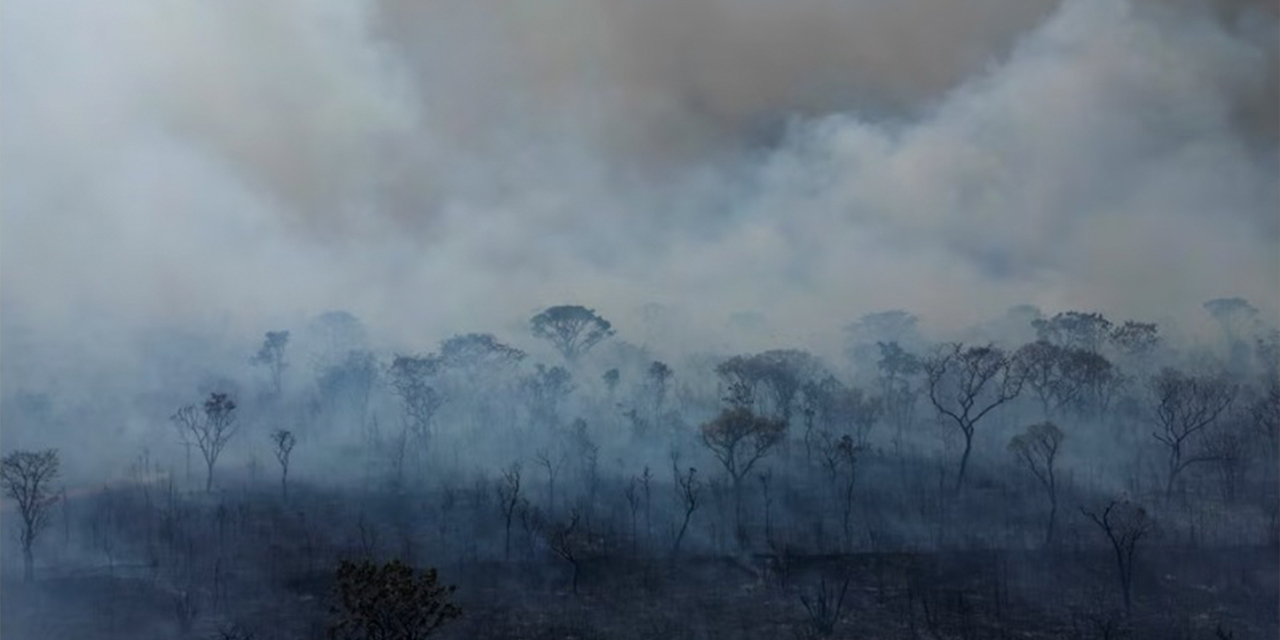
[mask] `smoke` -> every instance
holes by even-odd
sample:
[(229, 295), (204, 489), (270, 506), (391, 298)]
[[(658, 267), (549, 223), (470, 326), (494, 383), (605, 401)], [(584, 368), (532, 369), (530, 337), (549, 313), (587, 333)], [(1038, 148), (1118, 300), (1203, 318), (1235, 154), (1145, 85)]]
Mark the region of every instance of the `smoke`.
[(250, 335), (332, 308), (350, 309), (379, 336), (426, 345), (453, 331), (503, 330), (546, 304), (582, 301), (636, 335), (640, 306), (654, 301), (679, 310), (701, 336), (715, 335), (734, 312), (761, 311), (777, 339), (820, 345), (861, 312), (898, 307), (918, 312), (933, 329), (955, 329), (1021, 302), (1147, 318), (1191, 315), (1210, 297), (1241, 294), (1272, 314), (1278, 306), (1277, 18), (1270, 4), (1104, 0), (861, 1), (692, 0), (507, 2), (101, 2), (12, 0), (0, 20), (0, 216), (0, 292), (9, 347), (21, 329), (55, 341), (94, 341), (84, 326), (196, 326)]

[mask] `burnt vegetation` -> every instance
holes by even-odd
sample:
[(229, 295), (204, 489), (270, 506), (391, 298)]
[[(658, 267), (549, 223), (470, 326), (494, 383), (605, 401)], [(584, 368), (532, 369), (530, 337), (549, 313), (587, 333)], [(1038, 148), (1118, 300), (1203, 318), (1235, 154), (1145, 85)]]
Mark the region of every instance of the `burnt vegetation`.
[[(1240, 299), (1220, 299), (1204, 306), (1222, 330), (1213, 344), (1176, 344), (1153, 323), (1109, 320), (1097, 312), (1023, 313), (1025, 342), (1008, 343), (980, 325), (963, 341), (933, 340), (905, 310), (870, 314), (849, 325), (844, 351), (830, 358), (783, 345), (752, 353), (666, 352), (661, 344), (636, 345), (597, 310), (556, 305), (531, 317), (525, 335), (460, 334), (431, 346), (381, 350), (349, 313), (329, 313), (304, 330), (274, 330), (244, 345), (238, 363), (168, 380), (160, 392), (105, 399), (92, 411), (5, 381), (3, 638), (708, 638), (1259, 638), (1276, 636), (1280, 525), (1280, 390), (1278, 337)], [(76, 469), (98, 454), (73, 435), (89, 414), (117, 420), (122, 405), (142, 430), (129, 459), (95, 475)]]

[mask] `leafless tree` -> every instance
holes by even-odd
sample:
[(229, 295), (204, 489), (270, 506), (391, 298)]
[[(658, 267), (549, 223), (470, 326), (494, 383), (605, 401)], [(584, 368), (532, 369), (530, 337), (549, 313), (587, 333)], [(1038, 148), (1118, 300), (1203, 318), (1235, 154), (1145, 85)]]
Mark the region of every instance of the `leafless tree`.
[(1060, 411), (1076, 402), (1086, 390), (1089, 379), (1087, 375), (1089, 352), (1059, 345), (1043, 340), (1020, 347), (1014, 355), (1015, 364), (1026, 385), (1040, 403), (1044, 420), (1049, 422)]
[(502, 476), (498, 483), (497, 488), (500, 509), (504, 518), (505, 529), (504, 548), (504, 559), (510, 561), (510, 545), (512, 521), (518, 504), (520, 500), (521, 478), (521, 468), (519, 462), (514, 462), (501, 472)]
[(827, 638), (832, 636), (839, 621), (840, 617), (851, 580), (851, 576), (846, 576), (838, 588), (833, 584), (828, 584), (825, 576), (820, 579), (816, 589), (811, 593), (801, 593), (799, 597), (807, 615), (809, 637)]
[(59, 498), (52, 485), (59, 475), (60, 462), (57, 450), (49, 449), (41, 451), (14, 451), (0, 459), (0, 487), (5, 495), (17, 503), (21, 524), (19, 536), (23, 554), (24, 570), (24, 580), (31, 581), (34, 577), (33, 547), (41, 532), (48, 526), (54, 506)]
[(1065, 436), (1057, 426), (1050, 422), (1030, 425), (1022, 434), (1014, 436), (1007, 447), (1020, 464), (1030, 472), (1042, 485), (1046, 491), (1051, 507), (1045, 534), (1044, 545), (1048, 549), (1052, 544), (1058, 506), (1056, 480), (1054, 467), (1057, 455)]
[(637, 555), (638, 539), (638, 529), (637, 525), (638, 517), (638, 512), (642, 501), (638, 487), (640, 482), (638, 478), (633, 476), (628, 482), (624, 490), (624, 496), (627, 503), (630, 516), (631, 535), (632, 543), (632, 556)]
[(1120, 584), (1126, 611), (1131, 611), (1132, 582), (1136, 550), (1139, 542), (1152, 531), (1152, 523), (1144, 508), (1129, 501), (1118, 501), (1112, 500), (1101, 512), (1085, 510), (1081, 507), (1081, 512), (1096, 524), (1106, 536), (1114, 551), (1118, 579)]
[(1197, 435), (1215, 423), (1231, 405), (1237, 393), (1237, 386), (1220, 376), (1189, 376), (1167, 367), (1151, 381), (1154, 421), (1157, 427), (1152, 436), (1168, 449), (1166, 484), (1166, 497), (1172, 496), (1174, 485), (1180, 474), (1190, 465), (1211, 460), (1213, 456), (1207, 449), (1198, 446)]
[(560, 471), (567, 459), (567, 455), (562, 451), (553, 454), (544, 448), (537, 451), (534, 457), (535, 461), (546, 469), (548, 479), (547, 502), (547, 510), (550, 515), (555, 513), (555, 484)]
[(841, 507), (843, 542), (846, 550), (851, 549), (851, 518), (857, 473), (857, 458), (864, 448), (848, 435), (837, 437), (827, 431), (820, 434), (820, 449), (821, 463), (827, 474), (837, 501)]
[(280, 429), (273, 432), (271, 436), (271, 440), (274, 446), (273, 452), (282, 469), (281, 483), (282, 493), (282, 499), (287, 501), (288, 497), (287, 484), (288, 472), (291, 452), (296, 443), (296, 437), (288, 430)]
[(171, 418), (176, 424), (185, 441), (195, 443), (206, 463), (206, 492), (212, 492), (213, 470), (218, 458), (228, 442), (238, 429), (236, 412), (237, 405), (228, 394), (215, 392), (204, 402), (202, 414), (193, 404), (181, 407)]
[(672, 559), (678, 558), (680, 548), (692, 516), (698, 506), (702, 486), (696, 475), (696, 468), (690, 466), (686, 472), (681, 472), (679, 465), (679, 455), (672, 452), (672, 468), (677, 498), (683, 507), (683, 517), (681, 525), (675, 537), (672, 550)]
[(966, 347), (958, 342), (942, 347), (924, 363), (930, 400), (939, 413), (948, 418), (963, 434), (965, 443), (956, 480), (956, 492), (961, 491), (972, 447), (976, 424), (993, 410), (1018, 396), (1023, 384), (1023, 378), (1013, 365), (1013, 359), (994, 346)]
[(548, 540), (548, 544), (556, 556), (569, 563), (572, 569), (572, 592), (577, 595), (579, 579), (581, 565), (588, 541), (584, 532), (580, 529), (581, 519), (580, 512), (576, 509), (571, 509), (568, 521), (559, 524), (554, 527)]
[(651, 472), (650, 467), (646, 464), (640, 477), (640, 481), (643, 489), (645, 510), (646, 530), (646, 541), (650, 540), (652, 535), (651, 484), (653, 476)]
[(528, 500), (521, 498), (518, 510), (518, 514), (522, 529), (525, 535), (527, 558), (533, 559), (536, 538), (543, 532), (545, 526), (545, 520), (542, 510), (535, 505), (530, 504)]
[(745, 408), (733, 407), (724, 410), (714, 419), (702, 425), (700, 432), (702, 442), (721, 463), (730, 477), (734, 494), (735, 520), (736, 531), (741, 535), (742, 527), (742, 482), (758, 461), (768, 454), (783, 438), (786, 432), (786, 422), (781, 419), (764, 418)]

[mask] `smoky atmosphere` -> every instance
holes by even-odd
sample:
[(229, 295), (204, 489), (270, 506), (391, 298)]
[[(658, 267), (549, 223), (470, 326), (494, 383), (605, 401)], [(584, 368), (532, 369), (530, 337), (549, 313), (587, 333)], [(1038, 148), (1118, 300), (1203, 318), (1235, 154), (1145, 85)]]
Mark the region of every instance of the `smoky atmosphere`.
[(1247, 0), (226, 0), (3, 0), (0, 16), (0, 631), (4, 640), (841, 639), (1240, 640), (1280, 636), (1280, 19), (1275, 3)]

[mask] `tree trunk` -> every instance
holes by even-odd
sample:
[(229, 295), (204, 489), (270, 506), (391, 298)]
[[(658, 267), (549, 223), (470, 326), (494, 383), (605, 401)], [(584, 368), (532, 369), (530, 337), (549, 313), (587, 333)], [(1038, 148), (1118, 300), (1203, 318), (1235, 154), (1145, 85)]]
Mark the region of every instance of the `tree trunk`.
[(740, 549), (745, 548), (745, 533), (742, 522), (742, 499), (741, 478), (736, 475), (733, 479), (734, 509), (735, 524), (734, 535)]
[(34, 580), (34, 565), (32, 547), (32, 541), (23, 541), (24, 580), (30, 582)]
[(965, 440), (965, 444), (957, 476), (955, 491), (957, 495), (961, 492), (965, 476), (968, 461), (971, 453), (973, 434), (972, 430), (964, 430)]
[(1051, 496), (1051, 510), (1049, 516), (1046, 532), (1044, 544), (1045, 549), (1051, 549), (1055, 527), (1057, 506), (1056, 496)]
[(213, 467), (214, 465), (212, 460), (207, 461), (207, 466), (206, 485), (205, 489), (206, 493), (211, 493), (212, 489), (212, 485)]

